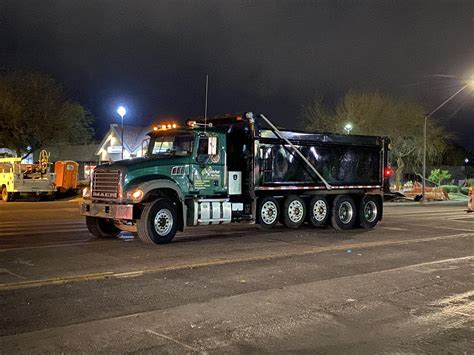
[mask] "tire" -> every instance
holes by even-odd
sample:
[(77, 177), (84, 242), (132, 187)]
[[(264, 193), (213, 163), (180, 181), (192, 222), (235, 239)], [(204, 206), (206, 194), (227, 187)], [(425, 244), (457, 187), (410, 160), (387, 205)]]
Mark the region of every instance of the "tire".
[(113, 238), (117, 236), (121, 231), (121, 230), (116, 227), (113, 222), (107, 219), (89, 216), (86, 216), (86, 224), (88, 229), (91, 234), (98, 238)]
[(324, 227), (327, 223), (331, 213), (329, 203), (325, 196), (314, 196), (311, 200), (309, 204), (308, 213), (307, 211), (308, 218), (308, 222), (314, 227)]
[(356, 206), (352, 197), (348, 195), (338, 195), (334, 200), (331, 213), (331, 223), (334, 229), (339, 230), (348, 230), (353, 228), (357, 219)]
[(2, 190), (1, 194), (2, 200), (6, 202), (10, 202), (14, 201), (14, 193), (10, 192), (7, 191), (6, 187), (3, 187)]
[(160, 199), (146, 204), (142, 212), (141, 217), (137, 222), (137, 228), (138, 236), (142, 242), (149, 244), (163, 244), (171, 242), (176, 234), (178, 226), (178, 218), (176, 206), (174, 203), (166, 199)]
[(380, 203), (380, 199), (376, 196), (369, 195), (365, 195), (362, 199), (360, 203), (359, 212), (359, 225), (363, 228), (369, 229), (375, 227), (380, 219), (381, 208)]
[(298, 196), (294, 195), (289, 195), (285, 200), (283, 205), (282, 216), (283, 223), (286, 227), (291, 228), (298, 228), (304, 223), (306, 215), (306, 206), (304, 201)]
[(257, 215), (257, 222), (260, 228), (265, 229), (269, 229), (274, 227), (278, 222), (280, 214), (280, 208), (278, 202), (275, 198), (271, 197), (265, 197), (259, 201)]

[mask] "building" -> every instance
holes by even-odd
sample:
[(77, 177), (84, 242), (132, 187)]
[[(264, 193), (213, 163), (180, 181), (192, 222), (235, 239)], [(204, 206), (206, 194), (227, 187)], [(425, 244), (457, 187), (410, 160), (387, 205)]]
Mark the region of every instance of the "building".
[[(122, 128), (117, 124), (111, 124), (109, 130), (100, 144), (95, 154), (97, 156), (100, 163), (117, 161), (121, 159), (122, 145)], [(128, 159), (143, 156), (145, 146), (143, 145), (144, 141), (147, 137), (147, 133), (152, 129), (148, 126), (133, 126), (125, 125), (123, 135), (124, 140), (123, 148), (124, 146), (123, 158)]]

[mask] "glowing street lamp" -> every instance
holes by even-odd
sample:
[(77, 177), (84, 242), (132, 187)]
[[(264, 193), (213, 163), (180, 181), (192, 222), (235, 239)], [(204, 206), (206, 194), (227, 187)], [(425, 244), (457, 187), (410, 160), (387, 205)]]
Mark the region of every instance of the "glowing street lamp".
[(344, 131), (345, 130), (347, 134), (350, 134), (351, 130), (352, 132), (353, 127), (351, 123), (347, 123), (344, 127)]
[(117, 113), (120, 115), (121, 119), (121, 158), (123, 161), (124, 157), (124, 130), (123, 117), (126, 115), (127, 111), (125, 107), (123, 106), (119, 106), (117, 110)]
[(459, 94), (467, 88), (474, 90), (474, 78), (469, 80), (458, 90), (449, 97), (433, 110), (424, 117), (424, 130), (423, 134), (424, 138), (423, 143), (423, 160), (422, 183), (422, 196), (421, 203), (426, 203), (426, 168), (427, 132), (427, 122), (428, 118), (448, 103)]

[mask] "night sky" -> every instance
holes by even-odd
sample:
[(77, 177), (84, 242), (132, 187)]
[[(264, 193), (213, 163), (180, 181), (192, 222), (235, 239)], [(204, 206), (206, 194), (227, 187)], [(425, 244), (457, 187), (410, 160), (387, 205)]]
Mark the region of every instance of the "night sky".
[[(323, 1), (249, 1), (172, 0), (168, 1), (68, 0), (47, 1), (0, 0), (0, 70), (35, 70), (48, 73), (64, 84), (69, 95), (89, 108), (95, 116), (99, 133), (118, 117), (115, 113), (116, 106), (123, 103), (129, 110), (126, 120), (128, 124), (146, 124), (155, 119), (203, 114), (205, 73), (210, 75), (209, 114), (240, 112), (249, 110), (266, 113), (280, 124), (292, 128), (297, 128), (302, 105), (316, 96), (324, 97), (327, 102), (334, 102), (348, 90), (377, 90), (393, 95), (404, 95), (421, 101), (429, 111), (462, 86), (462, 79), (474, 75), (474, 0), (376, 1), (339, 0)], [(474, 150), (474, 98), (474, 92), (465, 91), (435, 117), (447, 127), (454, 130), (461, 142)], [(438, 74), (451, 75), (456, 78), (443, 77)]]

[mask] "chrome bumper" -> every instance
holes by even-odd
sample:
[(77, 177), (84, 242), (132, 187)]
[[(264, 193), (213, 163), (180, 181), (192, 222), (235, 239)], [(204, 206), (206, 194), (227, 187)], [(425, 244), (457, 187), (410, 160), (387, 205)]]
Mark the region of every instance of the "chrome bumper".
[(133, 205), (120, 205), (100, 203), (95, 203), (88, 201), (80, 203), (80, 211), (81, 215), (88, 216), (104, 218), (118, 219), (133, 220)]

